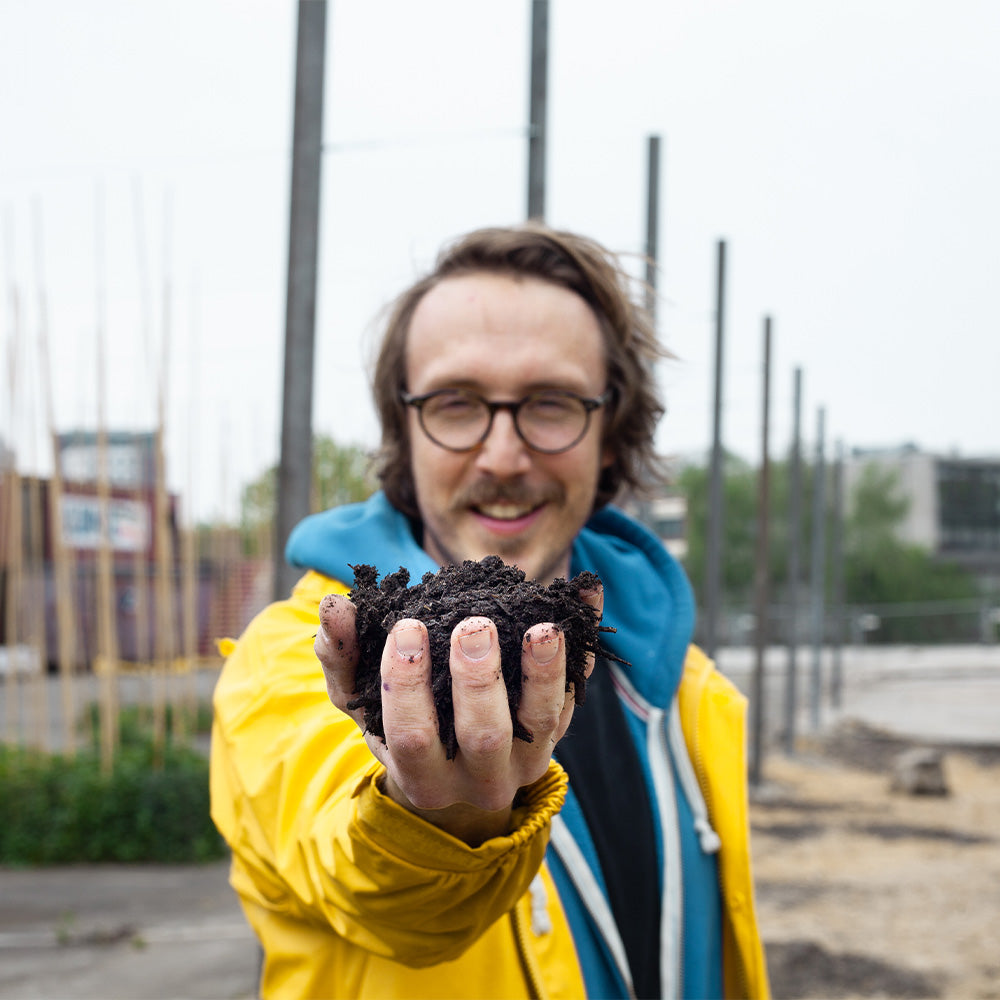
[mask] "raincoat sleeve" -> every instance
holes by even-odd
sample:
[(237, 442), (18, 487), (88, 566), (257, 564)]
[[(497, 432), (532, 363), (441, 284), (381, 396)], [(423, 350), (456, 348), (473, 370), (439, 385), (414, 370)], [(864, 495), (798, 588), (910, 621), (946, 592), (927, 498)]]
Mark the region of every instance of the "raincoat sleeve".
[(415, 967), (457, 958), (488, 926), (514, 906), (541, 867), (553, 815), (563, 804), (567, 778), (557, 763), (524, 793), (509, 833), (472, 848), (405, 810), (378, 790), (381, 769), (354, 722), (330, 703), (313, 643), (318, 624), (318, 604), (325, 593), (346, 589), (317, 573), (307, 573), (288, 601), (276, 603), (261, 613), (231, 649), (215, 691), (211, 770), (212, 818), (233, 852), (233, 885), (245, 902), (326, 927), (366, 950)]

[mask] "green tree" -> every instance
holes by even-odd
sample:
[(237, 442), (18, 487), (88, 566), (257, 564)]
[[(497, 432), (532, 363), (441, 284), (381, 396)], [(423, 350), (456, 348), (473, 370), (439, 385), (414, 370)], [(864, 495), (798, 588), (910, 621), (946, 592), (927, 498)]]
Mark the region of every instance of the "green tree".
[[(372, 472), (369, 455), (358, 445), (342, 445), (325, 435), (316, 435), (313, 441), (312, 474), (312, 509), (316, 511), (366, 499), (378, 488)], [(272, 522), (276, 511), (277, 466), (275, 464), (243, 488), (241, 499), (241, 522), (244, 532), (249, 534)]]
[[(974, 578), (960, 567), (937, 560), (931, 552), (899, 539), (899, 529), (910, 507), (895, 472), (872, 465), (865, 468), (852, 491), (844, 528), (845, 599), (849, 606), (968, 599), (978, 594)], [(724, 512), (722, 564), (723, 603), (731, 607), (751, 605), (756, 545), (759, 471), (731, 454), (724, 465)], [(691, 465), (682, 471), (677, 486), (688, 502), (686, 567), (699, 603), (703, 601), (708, 511), (709, 468)], [(790, 469), (787, 461), (772, 463), (770, 474), (769, 566), (772, 602), (780, 602), (788, 587)], [(809, 581), (813, 512), (814, 469), (804, 462), (802, 473), (800, 560), (800, 586)], [(881, 631), (880, 638), (893, 641), (930, 634), (925, 624), (897, 622)], [(827, 513), (825, 533), (828, 554), (832, 525)], [(827, 579), (833, 575), (830, 556), (826, 560)]]
[[(756, 473), (746, 462), (734, 455), (726, 455), (724, 463), (723, 488), (724, 530), (721, 580), (726, 602), (739, 603), (746, 601), (753, 583), (756, 529)], [(685, 568), (699, 601), (703, 598), (706, 566), (710, 483), (710, 470), (703, 466), (688, 466), (681, 473), (677, 487), (687, 501), (687, 552), (684, 560)]]
[(848, 603), (862, 605), (973, 599), (978, 593), (974, 578), (960, 567), (934, 558), (927, 549), (900, 540), (898, 530), (909, 509), (909, 501), (901, 492), (897, 472), (871, 464), (865, 466), (852, 493), (850, 510), (845, 527), (845, 587)]

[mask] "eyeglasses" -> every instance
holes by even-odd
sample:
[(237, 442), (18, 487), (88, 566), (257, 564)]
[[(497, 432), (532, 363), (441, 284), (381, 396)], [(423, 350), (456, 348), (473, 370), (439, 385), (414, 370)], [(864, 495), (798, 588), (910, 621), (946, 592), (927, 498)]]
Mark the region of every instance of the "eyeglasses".
[(606, 404), (612, 395), (611, 389), (594, 398), (588, 398), (569, 391), (551, 389), (532, 393), (517, 401), (488, 401), (478, 394), (467, 390), (445, 388), (422, 395), (413, 395), (405, 391), (399, 392), (402, 402), (418, 411), (420, 426), (427, 437), (437, 445), (454, 452), (471, 451), (484, 442), (489, 435), (496, 412), (503, 409), (511, 414), (516, 432), (522, 441), (533, 450), (547, 454), (557, 454), (569, 450), (583, 438), (588, 430), (592, 412)]

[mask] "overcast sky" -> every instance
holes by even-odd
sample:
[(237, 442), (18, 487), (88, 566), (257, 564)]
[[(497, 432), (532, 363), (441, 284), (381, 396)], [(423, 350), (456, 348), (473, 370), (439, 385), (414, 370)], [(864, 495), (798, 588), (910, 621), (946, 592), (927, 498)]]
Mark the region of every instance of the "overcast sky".
[[(658, 441), (667, 454), (703, 454), (710, 444), (716, 242), (728, 245), (724, 443), (752, 462), (760, 460), (762, 320), (773, 317), (772, 453), (785, 455), (791, 438), (793, 371), (804, 371), (803, 432), (811, 449), (819, 406), (825, 408), (828, 449), (915, 444), (972, 456), (1000, 454), (1000, 299), (996, 287), (1000, 222), (1000, 5), (993, 0), (731, 0), (551, 0), (547, 222), (594, 236), (616, 251), (638, 255), (645, 243), (645, 163), (648, 136), (662, 136), (659, 330), (676, 359), (660, 373), (669, 408)], [(276, 460), (279, 432), (296, 4), (281, 0), (0, 0), (0, 197), (4, 299), (0, 437), (17, 442), (22, 466), (46, 469), (49, 455), (31, 430), (46, 427), (37, 345), (46, 303), (58, 429), (97, 425), (99, 329), (108, 345), (104, 418), (115, 429), (149, 429), (156, 421), (161, 355), (168, 348), (166, 411), (171, 482), (203, 514), (235, 509), (239, 487)], [(428, 267), (442, 241), (479, 225), (518, 222), (525, 216), (530, 0), (333, 0), (329, 3), (315, 425), (344, 443), (374, 444), (377, 433), (366, 382), (373, 324), (382, 305)]]

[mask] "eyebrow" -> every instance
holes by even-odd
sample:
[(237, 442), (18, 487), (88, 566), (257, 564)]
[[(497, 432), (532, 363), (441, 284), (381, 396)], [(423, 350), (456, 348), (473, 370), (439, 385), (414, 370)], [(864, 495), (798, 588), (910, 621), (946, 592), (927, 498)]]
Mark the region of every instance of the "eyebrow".
[[(562, 382), (548, 380), (524, 384), (509, 395), (497, 398), (511, 399), (520, 398), (534, 393), (552, 390), (570, 392), (586, 397), (599, 395), (602, 390), (591, 391), (578, 383)], [(490, 392), (487, 386), (473, 379), (448, 379), (433, 383), (419, 394), (438, 391), (445, 389), (457, 389), (474, 392), (486, 399), (490, 399)]]

